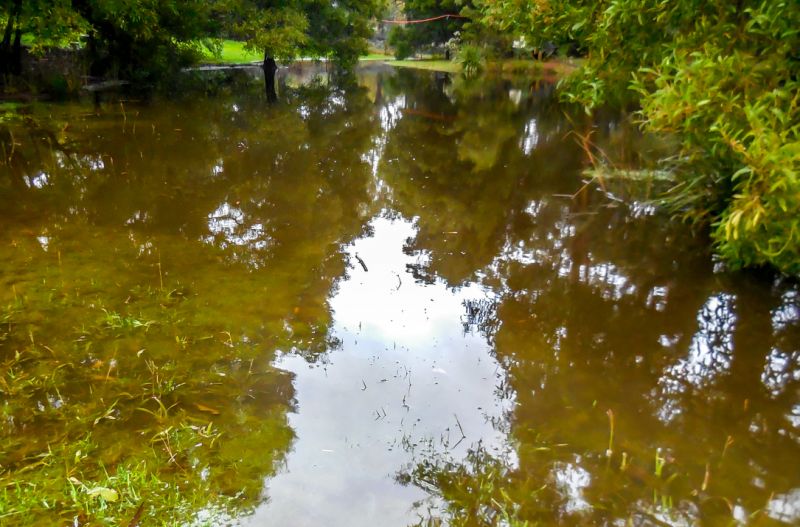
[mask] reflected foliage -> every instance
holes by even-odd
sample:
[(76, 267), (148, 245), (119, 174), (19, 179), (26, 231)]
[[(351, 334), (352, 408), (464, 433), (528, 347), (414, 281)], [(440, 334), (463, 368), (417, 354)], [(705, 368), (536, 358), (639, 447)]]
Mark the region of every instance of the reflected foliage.
[(716, 270), (705, 241), (659, 215), (648, 198), (658, 190), (645, 182), (589, 181), (583, 139), (588, 137), (622, 168), (649, 168), (670, 147), (638, 132), (624, 112), (571, 113), (555, 100), (552, 85), (509, 79), (470, 80), (378, 68), (345, 87), (327, 78), (304, 84), (285, 80), (280, 105), (264, 106), (259, 86), (214, 98), (141, 104), (117, 101), (91, 109), (84, 106), (29, 106), (1, 124), (0, 245), (0, 347), (3, 424), (0, 440), (0, 515), (6, 523), (23, 523), (23, 511), (37, 521), (124, 524), (141, 511), (150, 523), (218, 523), (265, 500), (264, 480), (274, 474), (293, 441), (286, 414), (294, 408), (291, 376), (272, 367), (275, 355), (294, 352), (313, 362), (335, 347), (329, 301), (349, 271), (342, 248), (369, 233), (369, 222), (377, 215), (411, 218), (417, 233), (404, 243), (413, 280), (484, 292), (464, 303), (463, 330), (485, 336), (499, 365), (496, 396), (512, 403), (498, 429), (508, 434), (508, 450), (498, 452), (476, 442), (464, 460), (432, 446), (396, 477), (400, 483), (418, 486), (440, 500), (420, 521), (431, 525), (636, 524), (793, 524), (800, 520), (796, 504), (800, 480), (790, 468), (799, 456), (800, 297), (794, 284)]
[[(296, 351), (311, 359), (331, 347), (328, 297), (347, 268), (338, 248), (362, 233), (364, 218), (370, 216), (370, 166), (359, 153), (369, 148), (375, 128), (365, 91), (317, 85), (291, 91), (283, 105), (265, 108), (258, 92), (206, 100), (203, 105), (179, 102), (145, 106), (111, 103), (87, 113), (85, 107), (35, 107), (5, 129), (7, 157), (2, 168), (2, 327), (0, 342), (3, 408), (0, 515), (13, 525), (32, 521), (122, 525), (138, 515), (147, 524), (216, 523), (255, 506), (263, 499), (263, 480), (276, 469), (293, 439), (285, 417), (294, 402), (290, 376), (270, 365), (277, 352)], [(354, 148), (342, 153), (338, 141), (347, 141)]]
[(474, 17), (493, 28), (521, 37), (537, 48), (549, 42), (585, 54), (587, 63), (562, 85), (563, 97), (593, 109), (607, 100), (621, 99), (629, 89), (641, 98), (641, 120), (647, 129), (677, 136), (681, 155), (668, 161), (678, 176), (666, 202), (677, 216), (710, 228), (718, 255), (734, 268), (770, 266), (792, 277), (800, 274), (800, 231), (795, 213), (800, 193), (796, 175), (800, 167), (798, 84), (800, 69), (797, 50), (800, 46), (800, 11), (794, 1), (728, 1), (574, 0), (557, 3), (534, 0), (510, 2), (480, 1)]
[[(421, 256), (417, 276), (445, 280), (455, 287), (476, 281), (491, 292), (493, 312), (489, 316), (478, 306), (467, 306), (467, 331), (476, 327), (488, 337), (508, 377), (498, 388), (517, 402), (507, 417), (514, 451), (501, 457), (478, 446), (466, 460), (451, 459), (447, 452), (432, 452), (398, 478), (443, 498), (445, 506), (422, 523), (465, 525), (575, 523), (579, 524), (638, 523), (725, 524), (744, 514), (757, 523), (793, 523), (799, 512), (778, 505), (777, 495), (790, 502), (800, 481), (780, 467), (800, 455), (796, 412), (798, 320), (786, 321), (785, 313), (796, 313), (796, 293), (791, 285), (715, 274), (702, 243), (681, 228), (667, 223), (643, 197), (649, 190), (633, 184), (585, 186), (575, 177), (584, 162), (578, 143), (565, 136), (564, 121), (536, 88), (519, 95), (512, 86), (430, 87), (394, 100), (409, 112), (389, 131), (383, 168), (398, 210), (417, 218), (419, 232), (406, 249)], [(623, 163), (647, 162), (630, 158), (631, 145), (621, 140), (616, 118), (604, 114), (591, 123), (572, 118), (576, 130), (594, 129), (594, 139)], [(465, 130), (479, 130), (483, 121), (494, 136), (482, 142), (484, 158), (462, 156)], [(504, 127), (493, 124), (494, 113), (505, 114)], [(433, 116), (421, 110), (434, 107), (445, 111)]]

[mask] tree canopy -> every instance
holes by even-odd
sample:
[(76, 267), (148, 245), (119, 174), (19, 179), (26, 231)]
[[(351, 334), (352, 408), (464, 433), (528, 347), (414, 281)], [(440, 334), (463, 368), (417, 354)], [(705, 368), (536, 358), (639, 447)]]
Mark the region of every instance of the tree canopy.
[[(399, 25), (392, 28), (389, 37), (389, 43), (394, 46), (397, 57), (401, 59), (411, 55), (415, 52), (426, 47), (443, 45), (457, 34), (465, 23), (465, 19), (453, 17), (422, 23)], [(471, 0), (408, 0), (403, 3), (403, 13), (407, 20), (423, 20), (444, 15), (459, 15), (462, 9), (472, 5)]]
[(84, 40), (91, 63), (91, 73), (98, 75), (111, 75), (134, 80), (153, 80), (168, 70), (187, 65), (202, 46), (214, 47), (214, 40), (228, 35), (245, 41), (247, 47), (274, 59), (289, 59), (301, 56), (332, 59), (342, 66), (350, 66), (367, 50), (366, 39), (371, 33), (371, 22), (381, 9), (381, 0), (344, 0), (334, 3), (311, 0), (276, 1), (268, 0), (168, 0), (155, 2), (150, 0), (5, 0), (0, 3), (0, 19), (5, 29), (1, 52), (6, 59), (11, 58), (13, 35), (25, 33), (33, 36), (33, 50)]

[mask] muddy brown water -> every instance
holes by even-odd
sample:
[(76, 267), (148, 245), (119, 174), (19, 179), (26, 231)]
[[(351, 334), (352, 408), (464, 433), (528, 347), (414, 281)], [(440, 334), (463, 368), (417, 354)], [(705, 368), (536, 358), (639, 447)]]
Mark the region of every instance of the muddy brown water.
[[(790, 525), (800, 523), (800, 300), (796, 286), (783, 280), (727, 271), (708, 253), (707, 240), (663, 216), (648, 201), (657, 185), (622, 181), (586, 182), (589, 162), (576, 137), (587, 134), (619, 167), (650, 167), (669, 145), (638, 133), (630, 114), (606, 109), (592, 119), (558, 104), (552, 84), (510, 79), (470, 81), (439, 74), (371, 66), (344, 88), (303, 69), (283, 77), (278, 105), (266, 105), (257, 82), (207, 97), (26, 106), (0, 125), (5, 161), (0, 167), (0, 338), (2, 427), (0, 431), (0, 516), (2, 524), (121, 524), (140, 506), (151, 523), (348, 526), (581, 524), (586, 525)], [(165, 504), (123, 477), (138, 470), (157, 476), (176, 498)], [(116, 500), (100, 498), (99, 488), (114, 490)]]

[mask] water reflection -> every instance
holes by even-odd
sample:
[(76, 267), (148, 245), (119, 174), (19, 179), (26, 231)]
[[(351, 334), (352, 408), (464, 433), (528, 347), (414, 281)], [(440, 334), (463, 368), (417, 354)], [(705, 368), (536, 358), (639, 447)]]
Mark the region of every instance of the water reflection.
[[(280, 463), (293, 437), (285, 416), (295, 403), (291, 377), (271, 364), (276, 349), (302, 349), (311, 360), (331, 346), (329, 295), (346, 268), (339, 246), (362, 233), (369, 210), (370, 167), (359, 158), (374, 129), (363, 90), (337, 93), (314, 86), (296, 94), (310, 110), (304, 119), (292, 104), (272, 109), (245, 93), (235, 103), (210, 99), (204, 107), (183, 103), (111, 105), (95, 114), (82, 114), (82, 107), (44, 107), (55, 116), (37, 115), (37, 106), (13, 135), (19, 143), (6, 161), (3, 182), (3, 309), (2, 358), (7, 372), (4, 380), (3, 485), (31, 482), (8, 495), (1, 513), (15, 519), (32, 513), (35, 521), (128, 521), (141, 505), (146, 518), (215, 518), (246, 511), (261, 500), (263, 480)], [(98, 488), (115, 490), (117, 499), (101, 503), (91, 491)], [(331, 158), (334, 142), (347, 140), (354, 148)], [(147, 497), (153, 485), (164, 498)], [(342, 100), (333, 107), (327, 102), (334, 94)], [(57, 464), (36, 462), (48, 454)], [(341, 131), (343, 122), (353, 123), (348, 134)], [(127, 488), (129, 479), (146, 482)]]
[[(413, 517), (412, 504), (425, 498), (423, 491), (394, 484), (393, 473), (409, 461), (409, 453), (441, 448), (454, 455), (462, 455), (473, 441), (480, 439), (489, 447), (502, 448), (504, 435), (491, 425), (504, 414), (504, 401), (496, 398), (495, 387), (502, 376), (482, 337), (463, 333), (461, 322), (465, 302), (486, 298), (487, 292), (476, 286), (450, 291), (444, 283), (418, 283), (405, 267), (417, 259), (402, 253), (403, 243), (417, 231), (409, 221), (380, 217), (370, 222), (370, 235), (345, 248), (352, 262), (347, 277), (330, 300), (334, 318), (333, 332), (340, 344), (322, 363), (308, 364), (293, 354), (283, 355), (276, 364), (295, 373), (298, 409), (289, 422), (300, 438), (287, 460), (286, 471), (269, 481), (269, 505), (257, 513), (249, 524), (336, 525), (404, 525)], [(355, 255), (366, 264), (362, 268)]]
[[(38, 521), (127, 521), (142, 503), (147, 518), (239, 519), (246, 524), (366, 525), (539, 523), (594, 524), (796, 523), (800, 478), (792, 468), (800, 455), (798, 294), (795, 285), (750, 276), (715, 273), (703, 240), (660, 216), (646, 200), (652, 189), (642, 185), (597, 186), (586, 182), (580, 171), (589, 163), (571, 131), (587, 134), (622, 166), (645, 166), (663, 145), (638, 135), (624, 113), (608, 111), (591, 119), (557, 104), (550, 84), (498, 79), (478, 83), (442, 75), (374, 68), (363, 71), (358, 85), (340, 85), (314, 73), (282, 79), (280, 105), (265, 105), (259, 84), (207, 99), (151, 103), (115, 100), (90, 111), (84, 106), (32, 106), (2, 127), (0, 289), (3, 422), (0, 484), (9, 489), (20, 480), (39, 484), (36, 491), (16, 490), (0, 510), (18, 524), (23, 503)], [(176, 496), (171, 502), (143, 498), (121, 482), (144, 466)], [(115, 488), (121, 499), (98, 506), (91, 489)], [(48, 450), (60, 463), (38, 464)]]

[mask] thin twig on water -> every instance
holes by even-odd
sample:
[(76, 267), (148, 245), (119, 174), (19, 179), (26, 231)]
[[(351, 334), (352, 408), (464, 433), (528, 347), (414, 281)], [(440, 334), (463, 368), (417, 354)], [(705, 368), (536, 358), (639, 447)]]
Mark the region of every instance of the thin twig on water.
[(133, 517), (129, 523), (127, 527), (138, 527), (144, 508), (145, 504), (144, 500), (137, 509)]
[(462, 434), (462, 441), (465, 437), (466, 439), (466, 436), (459, 420), (456, 414), (454, 414), (454, 415), (456, 422), (461, 434)]

